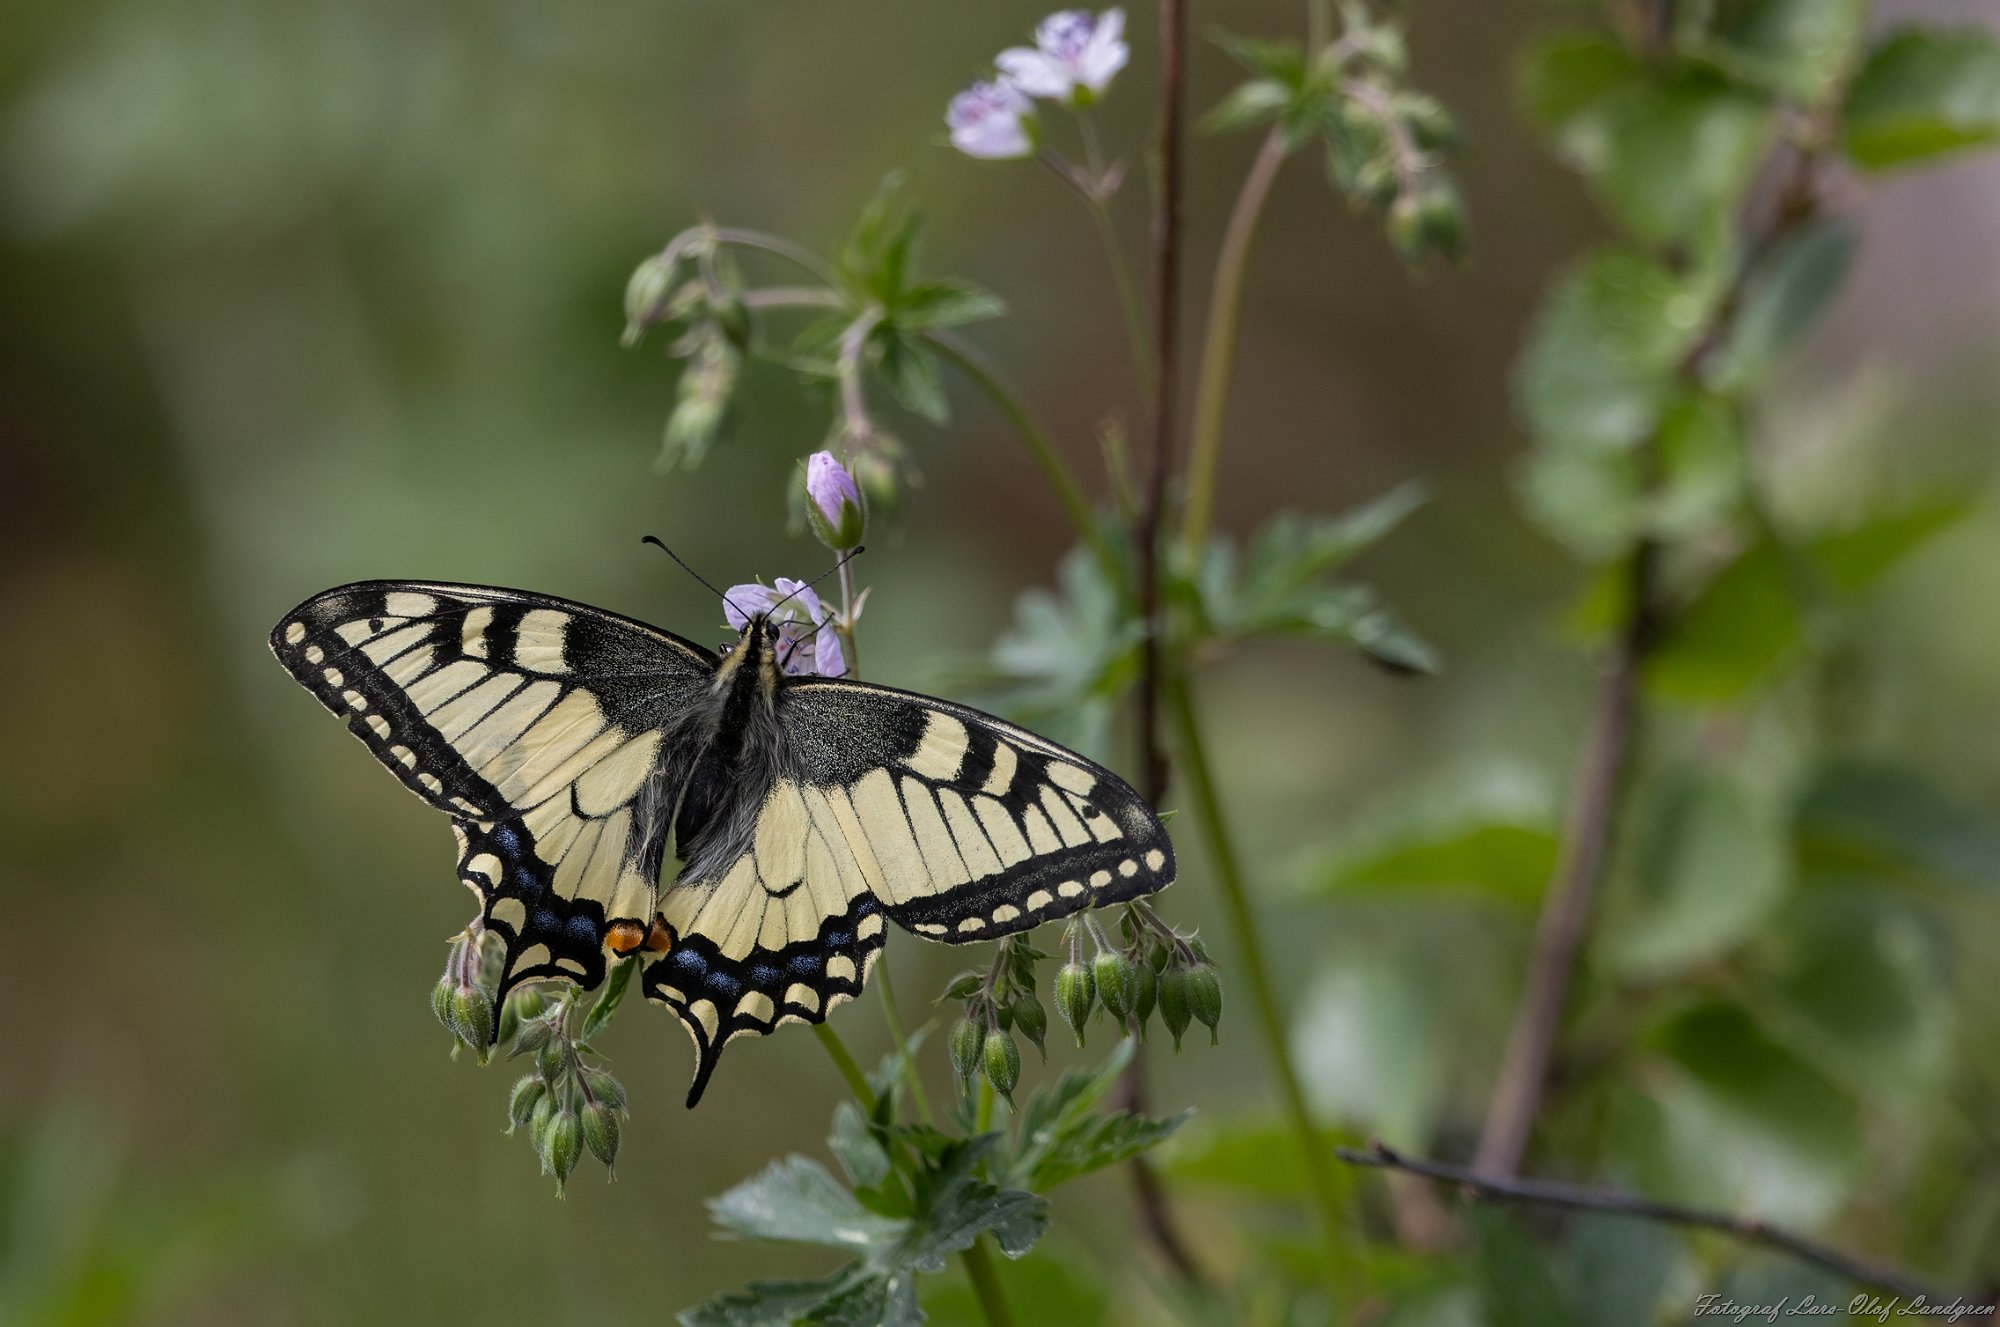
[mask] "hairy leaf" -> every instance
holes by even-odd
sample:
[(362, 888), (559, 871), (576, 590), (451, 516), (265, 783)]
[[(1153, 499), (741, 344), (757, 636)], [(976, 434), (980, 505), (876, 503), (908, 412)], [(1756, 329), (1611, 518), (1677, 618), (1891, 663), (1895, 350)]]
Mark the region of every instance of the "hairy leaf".
[(808, 1243), (868, 1252), (904, 1236), (905, 1223), (868, 1212), (824, 1167), (804, 1157), (792, 1156), (771, 1164), (762, 1172), (708, 1203), (714, 1222), (734, 1234), (767, 1241)]

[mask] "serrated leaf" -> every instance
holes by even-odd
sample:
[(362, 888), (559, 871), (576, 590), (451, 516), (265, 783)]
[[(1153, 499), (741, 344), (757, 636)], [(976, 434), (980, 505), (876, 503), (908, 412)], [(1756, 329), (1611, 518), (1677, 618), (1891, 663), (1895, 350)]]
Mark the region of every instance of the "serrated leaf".
[(1003, 1141), (998, 1134), (988, 1133), (955, 1142), (913, 1181), (917, 1209), (907, 1233), (889, 1256), (895, 1264), (934, 1272), (942, 1269), (948, 1256), (970, 1247), (982, 1233), (991, 1233), (1003, 1251), (1013, 1258), (1024, 1255), (1047, 1228), (1047, 1202), (1019, 1188), (1003, 1188), (979, 1177), (978, 1171)]
[(1750, 273), (1727, 337), (1707, 369), (1707, 379), (1716, 390), (1728, 393), (1740, 392), (1765, 374), (1814, 322), (1838, 289), (1850, 265), (1856, 243), (1852, 226), (1839, 220), (1810, 225), (1784, 241)]
[(949, 410), (941, 368), (933, 354), (910, 338), (894, 333), (877, 338), (877, 368), (893, 396), (902, 407), (935, 425), (948, 422)]
[(857, 305), (876, 304), (887, 310), (896, 308), (908, 284), (923, 231), (923, 219), (904, 194), (901, 173), (890, 173), (869, 203), (841, 254), (836, 270), (847, 293)]
[(717, 1296), (677, 1315), (681, 1327), (793, 1327), (802, 1322), (826, 1322), (821, 1312), (844, 1301), (851, 1304), (856, 1294), (879, 1293), (881, 1279), (859, 1263), (852, 1263), (826, 1278), (759, 1281)]
[(1874, 48), (1850, 89), (1842, 123), (1848, 155), (1861, 167), (1877, 170), (1930, 161), (1943, 155), (2000, 141), (2000, 44), (1991, 32), (1976, 28), (1949, 30), (1908, 26), (1889, 35)]
[(716, 1224), (737, 1235), (768, 1241), (809, 1243), (858, 1251), (873, 1251), (906, 1235), (906, 1223), (869, 1212), (817, 1162), (795, 1155), (770, 1164), (764, 1171), (707, 1203)]
[(1604, 948), (1614, 970), (1642, 979), (1656, 979), (1726, 951), (1755, 932), (1781, 900), (1790, 881), (1790, 864), (1777, 822), (1759, 809), (1751, 790), (1722, 775), (1687, 773), (1666, 782), (1646, 807), (1639, 835), (1637, 881), (1630, 909), (1609, 930)]
[(638, 965), (636, 958), (628, 958), (615, 964), (604, 987), (588, 1012), (577, 1039), (582, 1042), (590, 1042), (607, 1026), (617, 1011), (630, 985), (632, 976)]
[(1241, 37), (1218, 30), (1212, 34), (1212, 39), (1244, 68), (1289, 88), (1297, 88), (1306, 81), (1309, 71), (1303, 47), (1296, 41), (1288, 39), (1267, 40)]
[(852, 1101), (842, 1101), (836, 1107), (828, 1146), (854, 1185), (859, 1188), (879, 1186), (889, 1175), (891, 1167), (889, 1155), (858, 1107)]
[(1868, 20), (1869, 0), (1750, 0), (1724, 8), (1713, 29), (1703, 34), (1691, 51), (1740, 83), (1809, 106), (1817, 106), (1835, 89), (1859, 55), (1858, 43)]
[(953, 327), (1003, 316), (1007, 306), (998, 296), (970, 282), (954, 279), (930, 279), (910, 286), (890, 314), (897, 327), (909, 330)]
[(1119, 1078), (1133, 1053), (1133, 1043), (1128, 1037), (1096, 1071), (1068, 1071), (1054, 1085), (1037, 1089), (1021, 1110), (1018, 1147), (1005, 1168), (1007, 1182), (1041, 1193), (1069, 1179), (1125, 1161), (1165, 1140), (1186, 1120), (1187, 1114), (1158, 1120), (1122, 1110), (1101, 1116), (1095, 1108)]

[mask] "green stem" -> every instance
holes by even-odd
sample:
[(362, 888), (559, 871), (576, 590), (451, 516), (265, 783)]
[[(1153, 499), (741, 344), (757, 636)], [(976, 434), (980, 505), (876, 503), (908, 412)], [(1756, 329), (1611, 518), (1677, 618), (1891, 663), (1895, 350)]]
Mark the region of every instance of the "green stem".
[(1182, 542), (1187, 551), (1196, 552), (1205, 544), (1211, 517), (1245, 270), (1258, 222), (1287, 151), (1282, 133), (1275, 128), (1267, 137), (1247, 175), (1227, 225), (1216, 266), (1194, 408)]
[(815, 1034), (834, 1062), (850, 1090), (867, 1115), (872, 1118), (877, 1107), (877, 1099), (864, 1074), (836, 1032), (824, 1022), (811, 1025)]
[(1012, 1327), (1013, 1318), (998, 1279), (985, 1237), (981, 1236), (962, 1255), (963, 1264), (985, 1320), (992, 1327)]
[(946, 332), (925, 332), (922, 339), (974, 383), (1007, 418), (1050, 484), (1074, 527), (1094, 551), (1112, 584), (1122, 580), (1116, 557), (1093, 518), (1088, 501), (1048, 437), (1020, 398), (1008, 388), (981, 354), (969, 344)]
[(1072, 166), (1046, 150), (1039, 159), (1080, 199), (1091, 217), (1106, 256), (1123, 315), (1141, 389), (1146, 396), (1151, 394), (1155, 373), (1149, 354), (1150, 336), (1145, 311), (1139, 299), (1126, 256), (1118, 240), (1115, 224), (1101, 189), (1102, 171), (1095, 158), (1094, 135), (1088, 116), (1078, 116), (1092, 147), (1090, 153), (1091, 180), (1080, 179)]
[(1301, 1154), (1309, 1194), (1317, 1210), (1329, 1258), (1329, 1270), (1335, 1274), (1358, 1272), (1344, 1242), (1344, 1182), (1331, 1165), (1326, 1141), (1312, 1118), (1291, 1055), (1285, 1022), (1268, 972), (1239, 856), (1226, 821), (1202, 738), (1190, 689), (1184, 677), (1171, 673), (1166, 682), (1167, 697), (1179, 740), (1180, 767), (1186, 776), (1198, 822), (1204, 835), (1258, 1021), (1277, 1072), (1285, 1110)]
[(782, 237), (744, 228), (721, 227), (711, 232), (719, 243), (761, 252), (784, 259), (830, 288), (836, 285), (831, 267), (816, 254)]
[(927, 1125), (933, 1124), (933, 1115), (919, 1077), (906, 1033), (899, 1015), (886, 958), (877, 962), (873, 975), (883, 1007), (886, 1021), (894, 1045), (901, 1059), (901, 1074), (917, 1108), (920, 1120)]
[(980, 1080), (975, 1111), (975, 1134), (987, 1132), (991, 1129), (995, 1092), (991, 1082), (982, 1076)]
[(1330, 42), (1332, 26), (1331, 0), (1307, 0), (1307, 56), (1309, 60), (1316, 59), (1319, 52)]

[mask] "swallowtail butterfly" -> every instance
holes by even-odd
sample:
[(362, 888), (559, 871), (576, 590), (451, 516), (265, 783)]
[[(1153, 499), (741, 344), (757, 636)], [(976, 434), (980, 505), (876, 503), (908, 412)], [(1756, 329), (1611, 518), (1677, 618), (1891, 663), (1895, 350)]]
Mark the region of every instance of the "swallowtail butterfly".
[[(318, 593), (281, 619), (269, 642), (279, 661), (411, 791), (452, 819), (459, 876), (481, 901), (485, 925), (506, 942), (501, 994), (523, 980), (562, 980), (593, 989), (613, 961), (637, 955), (645, 994), (669, 1006), (689, 1029), (698, 1057), (688, 1105), (699, 1099), (728, 1040), (794, 1021), (823, 1022), (832, 1006), (858, 995), (884, 943), (885, 919), (927, 938), (955, 944), (1001, 937), (1074, 912), (1152, 893), (1174, 880), (1175, 852), (1160, 819), (1126, 783), (1104, 767), (1020, 727), (949, 701), (850, 680), (785, 675), (779, 626), (755, 616), (723, 656), (624, 616), (535, 593), (466, 585), (381, 580)], [(669, 852), (679, 869), (661, 884)]]

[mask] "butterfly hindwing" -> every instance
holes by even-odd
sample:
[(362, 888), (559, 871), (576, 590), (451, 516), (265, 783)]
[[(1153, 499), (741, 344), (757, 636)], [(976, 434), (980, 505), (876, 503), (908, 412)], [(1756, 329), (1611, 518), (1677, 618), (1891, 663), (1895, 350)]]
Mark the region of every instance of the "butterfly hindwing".
[(667, 734), (714, 678), (714, 658), (678, 638), (601, 610), (543, 596), (483, 587), (413, 582), (371, 582), (324, 591), (288, 614), (272, 632), (271, 647), (281, 662), (412, 791), (453, 818), (460, 878), (481, 898), (487, 925), (508, 942), (504, 986), (535, 978), (565, 978), (589, 987), (603, 978), (605, 931), (618, 920), (649, 925), (665, 837), (666, 776), (660, 751)]
[(1117, 775), (1054, 743), (979, 711), (910, 693), (854, 682), (787, 679), (779, 690), (774, 779), (731, 790), (758, 800), (744, 840), (710, 872), (689, 871), (661, 903), (675, 946), (646, 969), (645, 990), (678, 1013), (696, 1044), (698, 1064), (689, 1104), (698, 1099), (726, 1043), (735, 1036), (768, 1032), (783, 1021), (821, 1022), (831, 1007), (858, 994), (883, 943), (884, 917), (931, 939), (961, 943), (1024, 931), (1045, 920), (1151, 893), (1174, 879), (1173, 847), (1157, 817)]

